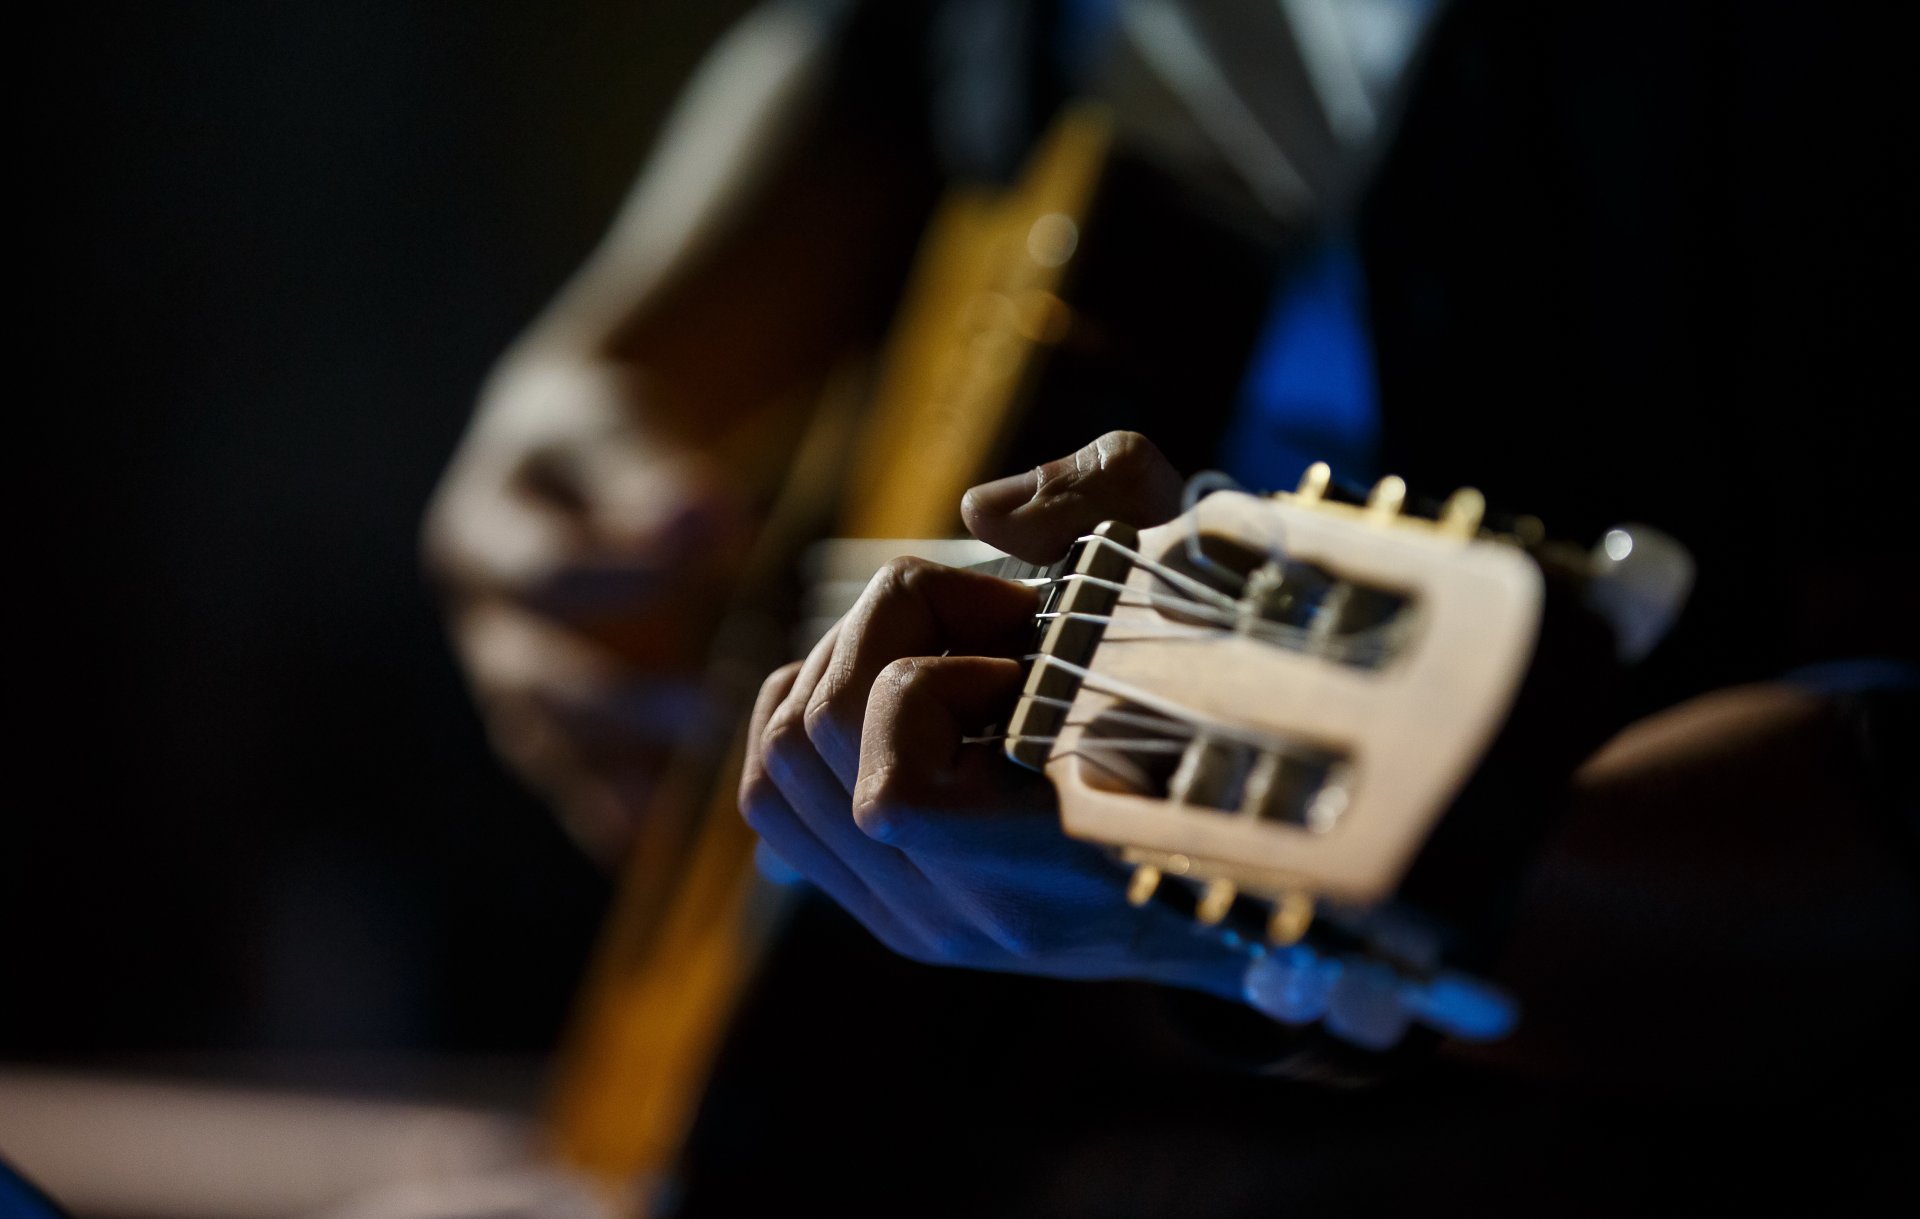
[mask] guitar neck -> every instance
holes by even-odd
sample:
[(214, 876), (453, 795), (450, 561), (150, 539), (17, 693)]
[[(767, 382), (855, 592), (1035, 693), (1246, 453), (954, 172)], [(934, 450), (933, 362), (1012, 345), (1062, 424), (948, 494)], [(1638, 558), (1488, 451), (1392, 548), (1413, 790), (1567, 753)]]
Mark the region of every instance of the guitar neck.
[[(804, 543), (837, 518), (840, 534), (865, 539), (934, 536), (957, 531), (959, 499), (997, 461), (1033, 388), (1040, 359), (1063, 334), (1064, 292), (1086, 213), (1105, 174), (1111, 136), (1102, 112), (1070, 108), (1035, 152), (1021, 182), (1008, 192), (958, 191), (930, 226), (873, 386), (841, 385), (816, 419), (713, 655), (712, 684), (724, 701), (738, 703), (785, 651), (779, 624), (792, 613), (790, 573)], [(740, 757), (710, 741), (674, 759), (642, 829), (584, 989), (554, 1088), (550, 1128), (557, 1155), (625, 1199), (666, 1179), (738, 997), (778, 925), (782, 903), (754, 873), (754, 839), (734, 808)], [(823, 577), (799, 637), (824, 628), (880, 564), (903, 551), (897, 542), (867, 543), (864, 557)], [(939, 561), (978, 562), (993, 555), (937, 548), (916, 548)]]

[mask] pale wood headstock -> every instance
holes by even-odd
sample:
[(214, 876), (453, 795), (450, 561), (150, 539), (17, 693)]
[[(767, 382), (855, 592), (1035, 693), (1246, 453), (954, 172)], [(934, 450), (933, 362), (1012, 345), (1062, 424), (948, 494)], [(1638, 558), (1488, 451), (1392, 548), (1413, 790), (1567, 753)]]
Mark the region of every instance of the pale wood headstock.
[(1140, 532), (1110, 525), (1084, 542), (1049, 609), (1030, 678), (1009, 730), (1008, 753), (1052, 779), (1068, 834), (1108, 846), (1137, 867), (1130, 896), (1145, 902), (1169, 874), (1201, 886), (1198, 916), (1217, 923), (1240, 895), (1271, 903), (1270, 937), (1288, 943), (1305, 933), (1316, 897), (1364, 907), (1387, 899), (1500, 728), (1528, 666), (1540, 624), (1544, 592), (1541, 570), (1518, 545), (1481, 533), (1479, 494), (1462, 490), (1431, 520), (1403, 514), (1404, 483), (1389, 477), (1362, 506), (1327, 500), (1325, 466), (1316, 466), (1297, 492), (1266, 496), (1217, 492), (1171, 523)]

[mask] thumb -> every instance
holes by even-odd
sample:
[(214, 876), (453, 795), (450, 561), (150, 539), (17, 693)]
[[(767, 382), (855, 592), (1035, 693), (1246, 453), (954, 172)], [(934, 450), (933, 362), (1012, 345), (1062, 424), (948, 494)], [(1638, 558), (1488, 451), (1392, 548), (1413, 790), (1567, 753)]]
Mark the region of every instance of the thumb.
[(961, 506), (964, 523), (977, 538), (1029, 562), (1044, 563), (1060, 559), (1076, 539), (1107, 519), (1142, 527), (1162, 523), (1180, 512), (1183, 480), (1156, 447), (1139, 433), (1115, 430), (1068, 456), (1013, 476), (974, 487), (964, 495)]

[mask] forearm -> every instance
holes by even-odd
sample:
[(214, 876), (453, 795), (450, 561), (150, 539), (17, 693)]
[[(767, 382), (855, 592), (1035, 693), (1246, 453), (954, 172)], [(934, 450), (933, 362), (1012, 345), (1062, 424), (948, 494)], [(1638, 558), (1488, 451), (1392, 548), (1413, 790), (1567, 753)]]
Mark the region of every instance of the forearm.
[(1527, 1000), (1527, 1019), (1505, 1056), (1555, 1072), (1622, 1084), (1663, 1083), (1677, 1088), (1799, 1078), (1810, 1082), (1856, 1054), (1870, 1056), (1897, 1038), (1920, 947), (1914, 875), (1881, 794), (1855, 748), (1854, 727), (1835, 700), (1782, 683), (1716, 691), (1632, 725), (1601, 749), (1575, 776), (1563, 832), (1539, 863), (1526, 892), (1505, 969)]
[[(634, 408), (648, 428), (694, 446), (726, 448), (727, 432), (763, 426), (770, 415), (803, 416), (821, 385), (844, 359), (877, 343), (936, 189), (925, 153), (896, 131), (881, 131), (849, 101), (843, 77), (866, 69), (848, 64), (834, 25), (809, 6), (772, 2), (751, 13), (716, 47), (690, 85), (606, 235), (586, 262), (503, 361), (504, 371), (553, 362), (611, 368), (635, 380)], [(781, 448), (763, 437), (743, 458)]]
[(790, 159), (818, 117), (828, 54), (827, 31), (800, 6), (776, 3), (764, 6), (739, 22), (707, 56), (666, 122), (655, 149), (596, 248), (516, 346), (536, 355), (585, 357), (607, 353), (626, 321), (678, 280), (693, 274), (760, 195), (778, 166)]
[(913, 231), (917, 196), (887, 187), (886, 160), (852, 135), (826, 89), (829, 31), (799, 5), (770, 5), (745, 20), (707, 60), (604, 241), (546, 311), (499, 361), (427, 517), (427, 560), (444, 588), (457, 644), (500, 750), (565, 812), (582, 837), (609, 852), (643, 806), (660, 758), (688, 733), (709, 731), (693, 688), (714, 622), (737, 578), (830, 368), (873, 336), (906, 241), (870, 238)]

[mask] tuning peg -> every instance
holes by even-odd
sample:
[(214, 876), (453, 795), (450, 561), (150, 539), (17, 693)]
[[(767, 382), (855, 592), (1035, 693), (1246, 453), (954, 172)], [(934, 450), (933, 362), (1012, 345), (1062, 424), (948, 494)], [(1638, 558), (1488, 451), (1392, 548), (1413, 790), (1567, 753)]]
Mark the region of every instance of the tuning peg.
[(1222, 922), (1237, 896), (1237, 888), (1231, 881), (1216, 879), (1208, 883), (1197, 906), (1196, 917), (1203, 925), (1213, 926)]
[(1397, 475), (1388, 475), (1378, 481), (1369, 494), (1366, 505), (1367, 514), (1379, 518), (1391, 518), (1397, 516), (1404, 506), (1407, 490), (1406, 482)]
[(1323, 499), (1331, 481), (1331, 467), (1326, 461), (1317, 461), (1309, 465), (1303, 473), (1295, 493), (1296, 500), (1303, 503), (1317, 502)]
[(1162, 869), (1149, 863), (1137, 866), (1130, 881), (1127, 892), (1127, 900), (1132, 906), (1141, 907), (1151, 900), (1163, 878)]
[(1442, 532), (1465, 539), (1471, 539), (1476, 536), (1485, 513), (1485, 500), (1483, 495), (1474, 488), (1464, 487), (1457, 490), (1448, 499), (1443, 507), (1439, 521)]
[(1696, 565), (1688, 549), (1669, 535), (1645, 525), (1625, 524), (1609, 529), (1588, 558), (1590, 577), (1585, 586), (1585, 602), (1613, 626), (1617, 654), (1627, 665), (1639, 662), (1667, 633), (1683, 610), (1694, 583)]
[(1296, 891), (1289, 891), (1276, 900), (1267, 926), (1268, 940), (1278, 946), (1288, 946), (1299, 942), (1305, 935), (1315, 915), (1314, 899), (1308, 894)]

